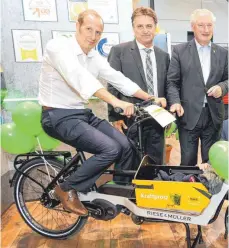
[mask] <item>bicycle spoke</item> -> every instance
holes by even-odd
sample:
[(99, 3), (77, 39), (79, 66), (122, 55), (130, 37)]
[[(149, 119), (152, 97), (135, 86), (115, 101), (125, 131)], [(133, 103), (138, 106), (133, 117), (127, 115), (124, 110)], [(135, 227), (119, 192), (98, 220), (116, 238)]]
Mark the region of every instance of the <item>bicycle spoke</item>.
[[(27, 211), (32, 218), (33, 218), (35, 222), (42, 226), (46, 229), (52, 231), (60, 231), (68, 229), (72, 227), (78, 220), (77, 216), (64, 210), (61, 203), (53, 208), (48, 208), (42, 205), (40, 200), (44, 193), (43, 188), (28, 178), (25, 178), (21, 191)], [(46, 188), (50, 181), (49, 182), (48, 174), (43, 164), (34, 170), (29, 171), (29, 175), (42, 185)], [(56, 176), (54, 169), (48, 171), (52, 179)]]
[(40, 192), (35, 190), (33, 186), (31, 186), (33, 185), (29, 183), (29, 186), (33, 189), (35, 193), (42, 193), (40, 190)]
[(60, 230), (61, 228), (61, 227), (57, 221), (58, 220), (58, 211), (57, 213), (57, 220), (54, 218), (54, 219), (57, 224), (59, 228)]
[(34, 208), (32, 212), (34, 212), (40, 205), (39, 201), (35, 204), (38, 205)]
[[(42, 217), (42, 211), (40, 212), (35, 216), (32, 218), (36, 219), (39, 223), (39, 221)], [(38, 206), (42, 208), (41, 204), (40, 206), (39, 204)], [(40, 215), (41, 217), (39, 220)]]

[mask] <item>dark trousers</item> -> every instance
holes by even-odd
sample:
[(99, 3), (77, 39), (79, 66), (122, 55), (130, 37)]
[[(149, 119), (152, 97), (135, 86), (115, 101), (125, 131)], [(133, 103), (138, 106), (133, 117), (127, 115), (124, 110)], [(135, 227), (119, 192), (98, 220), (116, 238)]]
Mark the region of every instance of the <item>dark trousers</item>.
[[(133, 151), (125, 135), (122, 134), (110, 125), (107, 121), (99, 119), (92, 113), (90, 109), (81, 110), (63, 109), (53, 109), (49, 110), (42, 111), (42, 124), (43, 128), (48, 135), (74, 147), (79, 150), (91, 153), (95, 155), (86, 160), (79, 169), (70, 176), (64, 183), (60, 185), (63, 190), (66, 191), (73, 189), (77, 191), (86, 191), (93, 186), (96, 181), (105, 170), (114, 162), (116, 162), (115, 169), (122, 169), (127, 170), (131, 169), (133, 157)], [(124, 178), (119, 178), (113, 180), (121, 180)]]
[(202, 111), (199, 119), (197, 123), (197, 124), (193, 130), (189, 130), (185, 129), (180, 125), (178, 125), (180, 145), (181, 149), (181, 165), (190, 166), (195, 166), (197, 163), (198, 148), (199, 142), (199, 138), (201, 141), (201, 149), (202, 163), (208, 162), (208, 154), (209, 150), (212, 145), (213, 144), (220, 139), (221, 129), (217, 130), (215, 128), (213, 124), (209, 109), (208, 107), (204, 107)]
[(224, 104), (225, 111), (225, 115), (224, 120), (227, 120), (228, 118), (228, 104)]
[[(142, 144), (144, 148), (144, 151), (145, 155), (149, 155), (154, 160), (156, 165), (161, 165), (163, 164), (164, 144), (165, 143), (164, 138), (164, 130), (156, 121), (152, 119), (147, 121), (143, 123), (142, 130)], [(137, 126), (135, 126), (131, 129), (130, 133), (130, 137), (135, 143), (139, 142), (139, 139), (137, 130)], [(126, 119), (125, 122), (129, 129), (132, 124), (133, 124), (133, 120), (129, 119)], [(136, 157), (134, 165), (135, 169), (137, 169), (139, 165), (140, 161)]]

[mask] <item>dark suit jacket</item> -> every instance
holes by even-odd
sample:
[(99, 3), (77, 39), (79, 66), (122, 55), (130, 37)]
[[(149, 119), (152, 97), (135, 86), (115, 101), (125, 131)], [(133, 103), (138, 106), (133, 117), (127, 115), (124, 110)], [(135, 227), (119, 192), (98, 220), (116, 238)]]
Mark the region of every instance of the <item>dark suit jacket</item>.
[[(138, 84), (141, 89), (147, 92), (147, 85), (145, 75), (141, 58), (139, 50), (135, 40), (129, 42), (120, 44), (112, 47), (112, 48), (108, 57), (108, 61), (112, 67), (116, 70), (121, 72), (127, 77), (137, 84)], [(155, 54), (157, 66), (158, 95), (160, 97), (165, 97), (166, 84), (166, 80), (167, 72), (169, 64), (169, 54), (157, 47), (154, 47)], [(122, 94), (109, 84), (108, 87), (108, 91), (110, 92), (118, 98), (122, 100), (134, 103), (142, 101), (133, 97), (127, 97)], [(108, 112), (109, 119), (111, 122), (119, 120), (125, 118), (125, 117), (115, 113), (110, 105), (108, 108), (109, 114)]]
[[(204, 101), (204, 97), (208, 89), (215, 85), (219, 85), (222, 89), (224, 96), (228, 91), (228, 54), (227, 50), (213, 43), (211, 46), (211, 67), (209, 77), (205, 85), (195, 40), (193, 39), (192, 41), (174, 46), (173, 52), (169, 68), (167, 80), (167, 99), (170, 106), (175, 103), (181, 103), (184, 109), (184, 114), (180, 119), (180, 123), (185, 129), (192, 130), (196, 125), (201, 113)], [(207, 100), (211, 115), (214, 125), (217, 129), (221, 127), (224, 116), (224, 108), (222, 98), (207, 97)]]

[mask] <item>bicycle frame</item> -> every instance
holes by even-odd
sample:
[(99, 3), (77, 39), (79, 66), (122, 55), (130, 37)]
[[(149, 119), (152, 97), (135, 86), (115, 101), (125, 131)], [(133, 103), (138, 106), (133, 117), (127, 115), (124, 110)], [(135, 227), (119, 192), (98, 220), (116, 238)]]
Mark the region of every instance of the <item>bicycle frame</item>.
[[(76, 153), (76, 155), (70, 159), (71, 160), (67, 162), (67, 158), (71, 157), (71, 156), (70, 152), (62, 151), (51, 152), (53, 151), (49, 152), (38, 153), (32, 152), (34, 153), (21, 154), (17, 155), (14, 161), (14, 167), (16, 171), (13, 177), (10, 181), (10, 187), (14, 186), (14, 183), (19, 175), (21, 175), (21, 174), (36, 183), (43, 188), (44, 192), (48, 193), (51, 190), (55, 187), (56, 183), (71, 167), (76, 166), (86, 160), (84, 153), (80, 151)], [(52, 178), (52, 180), (45, 189), (37, 180), (26, 174), (21, 170), (24, 165), (29, 161), (38, 157), (43, 159), (44, 163), (47, 163), (46, 159), (51, 159), (59, 157), (63, 155), (64, 159), (63, 169), (57, 174), (55, 178)], [(49, 172), (45, 173), (43, 170), (42, 173), (46, 174)], [(23, 157), (27, 157), (23, 159), (20, 158)], [(19, 168), (17, 165), (20, 164)]]
[[(138, 154), (140, 158), (141, 161), (145, 155), (144, 147), (143, 144), (142, 140), (143, 136), (143, 126), (142, 124), (148, 120), (152, 119), (152, 117), (147, 117), (142, 120), (135, 122), (129, 127), (127, 134), (127, 138), (129, 139), (129, 135), (132, 128), (136, 125), (137, 125), (138, 140), (139, 142), (138, 147), (133, 147), (138, 153)], [(132, 142), (129, 141), (132, 146), (133, 146)]]

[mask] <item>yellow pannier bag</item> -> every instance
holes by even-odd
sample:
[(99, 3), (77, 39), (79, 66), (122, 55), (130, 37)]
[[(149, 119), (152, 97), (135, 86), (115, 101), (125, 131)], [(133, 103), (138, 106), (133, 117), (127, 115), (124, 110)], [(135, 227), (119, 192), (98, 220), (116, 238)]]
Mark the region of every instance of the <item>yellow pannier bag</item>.
[(132, 180), (132, 182), (135, 186), (136, 202), (138, 207), (169, 210), (187, 213), (197, 215), (201, 214), (204, 209), (210, 204), (211, 195), (203, 184), (198, 182), (187, 182), (165, 181), (141, 180), (135, 180)]

